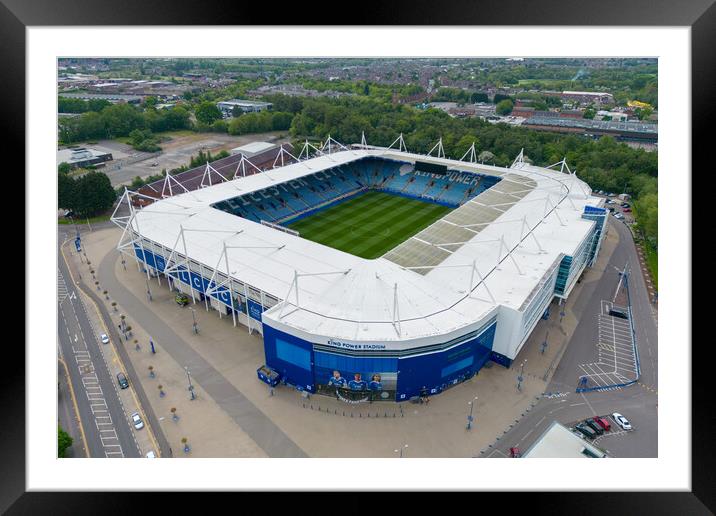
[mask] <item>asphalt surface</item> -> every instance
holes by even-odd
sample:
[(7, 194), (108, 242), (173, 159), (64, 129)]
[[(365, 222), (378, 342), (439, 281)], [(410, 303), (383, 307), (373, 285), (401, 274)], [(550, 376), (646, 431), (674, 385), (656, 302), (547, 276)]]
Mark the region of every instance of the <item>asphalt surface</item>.
[[(66, 263), (58, 247), (58, 341), (60, 356), (67, 365), (81, 423), (87, 442), (87, 449), (90, 457), (112, 458), (127, 457), (140, 457), (140, 452), (126, 413), (117, 391), (117, 383), (107, 368), (99, 336), (99, 330), (94, 328), (87, 314), (86, 309), (72, 280)], [(69, 231), (59, 231), (58, 245), (63, 242)], [(69, 391), (60, 391), (59, 396), (72, 395)]]
[[(613, 424), (613, 430), (596, 439), (595, 443), (613, 457), (658, 457), (657, 404), (658, 368), (657, 353), (657, 319), (650, 300), (631, 233), (626, 225), (609, 216), (610, 231), (618, 231), (619, 241), (599, 282), (585, 283), (572, 308), (579, 322), (546, 390), (547, 396), (543, 397), (515, 423), (513, 427), (476, 457), (508, 457), (510, 447), (518, 447), (524, 452), (536, 441), (555, 419), (568, 426), (587, 417), (609, 415), (616, 411), (630, 420), (634, 430), (623, 432)], [(629, 270), (631, 303), (642, 375), (636, 384), (611, 390), (576, 394), (580, 373), (579, 364), (595, 361), (597, 355), (596, 346), (598, 336), (597, 315), (601, 312), (601, 300), (612, 300), (619, 280), (617, 269), (622, 270), (627, 263)], [(560, 317), (554, 310), (550, 317)]]

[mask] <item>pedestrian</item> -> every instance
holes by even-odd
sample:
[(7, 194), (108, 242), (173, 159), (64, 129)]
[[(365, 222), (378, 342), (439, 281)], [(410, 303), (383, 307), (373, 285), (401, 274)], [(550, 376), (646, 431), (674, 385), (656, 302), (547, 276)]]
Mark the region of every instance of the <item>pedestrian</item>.
[(272, 386), (270, 386), (270, 396), (273, 396), (274, 394), (274, 387)]

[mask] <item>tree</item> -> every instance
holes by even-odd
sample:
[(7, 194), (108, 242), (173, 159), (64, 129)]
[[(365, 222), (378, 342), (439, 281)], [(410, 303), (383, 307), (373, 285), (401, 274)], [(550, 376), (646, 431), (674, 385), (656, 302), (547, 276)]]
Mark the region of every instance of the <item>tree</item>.
[(81, 217), (88, 217), (107, 210), (112, 206), (116, 198), (116, 193), (112, 187), (109, 179), (104, 173), (96, 172), (91, 172), (81, 177), (74, 182), (72, 201), (73, 206), (69, 207)]
[(62, 458), (66, 457), (66, 452), (68, 448), (72, 445), (73, 441), (72, 437), (58, 425), (58, 457)]
[(201, 103), (196, 107), (195, 112), (196, 119), (200, 122), (207, 125), (211, 125), (214, 121), (222, 118), (222, 114), (218, 107), (212, 102), (205, 101)]
[(66, 174), (71, 170), (71, 166), (67, 163), (63, 162), (58, 165), (58, 172), (61, 174)]
[(58, 175), (58, 207), (72, 210), (75, 205), (75, 180), (67, 175), (60, 173)]
[(512, 112), (513, 106), (513, 102), (509, 99), (505, 99), (501, 101), (496, 105), (496, 113), (503, 116), (507, 115)]

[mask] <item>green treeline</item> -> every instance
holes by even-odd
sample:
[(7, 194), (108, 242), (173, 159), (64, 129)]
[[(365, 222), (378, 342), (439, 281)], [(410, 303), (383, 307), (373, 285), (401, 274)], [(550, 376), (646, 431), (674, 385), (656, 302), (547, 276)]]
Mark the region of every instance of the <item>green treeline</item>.
[(190, 115), (184, 107), (174, 107), (169, 109), (159, 110), (149, 107), (143, 110), (129, 104), (116, 104), (106, 106), (97, 111), (90, 111), (84, 112), (79, 117), (63, 118), (59, 120), (59, 144), (69, 144), (88, 140), (109, 139), (128, 136), (135, 130), (148, 130), (152, 132), (158, 132), (191, 128)]

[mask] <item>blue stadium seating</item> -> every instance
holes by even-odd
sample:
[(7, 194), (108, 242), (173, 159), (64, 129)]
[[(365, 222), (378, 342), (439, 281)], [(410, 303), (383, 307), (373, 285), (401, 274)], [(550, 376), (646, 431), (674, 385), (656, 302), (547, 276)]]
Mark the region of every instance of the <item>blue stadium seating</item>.
[(404, 163), (375, 157), (359, 160), (257, 192), (225, 200), (215, 204), (216, 208), (256, 222), (263, 220), (273, 222), (286, 220), (320, 205), (357, 193), (371, 189), (396, 193), (456, 207), (498, 182), (499, 178), (460, 171), (449, 171), (444, 176), (422, 172), (401, 173), (400, 168)]

